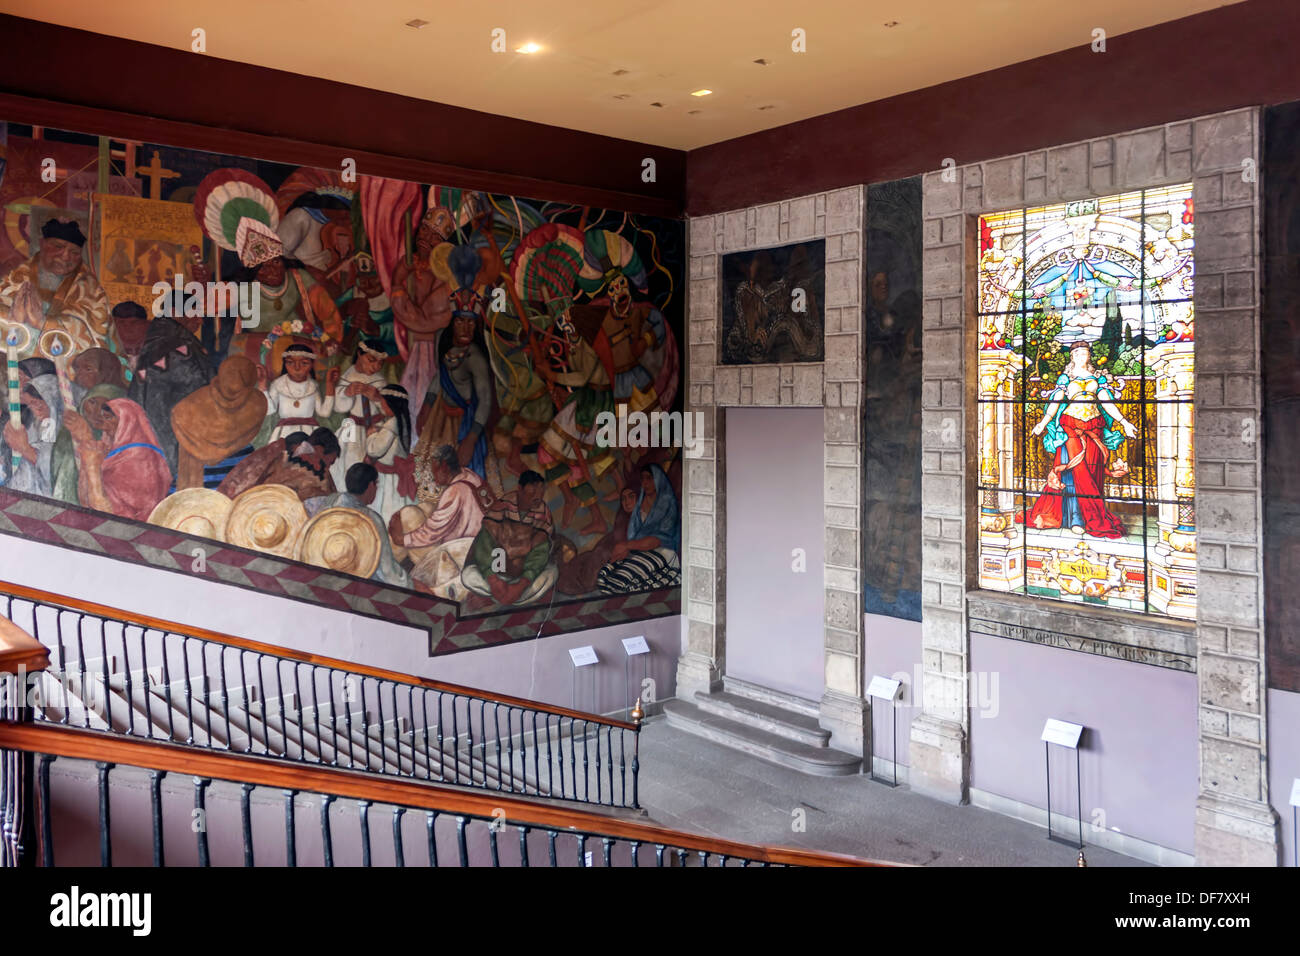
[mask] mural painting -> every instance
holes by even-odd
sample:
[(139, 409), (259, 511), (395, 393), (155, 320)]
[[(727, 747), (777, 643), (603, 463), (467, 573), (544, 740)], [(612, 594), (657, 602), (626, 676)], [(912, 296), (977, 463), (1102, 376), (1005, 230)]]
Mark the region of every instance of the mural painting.
[(1300, 413), (1300, 101), (1270, 108), (1265, 111), (1265, 170), (1264, 185), (1265, 248), (1264, 305), (1261, 348), (1265, 415), (1264, 428), (1264, 562), (1269, 686), (1300, 693), (1300, 608), (1289, 588), (1300, 579), (1300, 451), (1295, 440), (1295, 423)]
[(825, 240), (819, 240), (722, 256), (723, 312), (720, 364), (730, 365), (814, 362), (824, 361), (824, 310)]
[[(0, 183), (0, 323), (9, 377), (0, 459), (2, 488), (451, 601), (463, 616), (674, 588), (679, 584), (681, 449), (613, 447), (597, 433), (601, 413), (679, 410), (683, 224), (602, 209), (171, 149), (8, 124)], [(98, 175), (88, 208), (74, 208), (88, 170)], [(47, 156), (61, 170), (52, 184), (41, 177)], [(103, 144), (112, 168), (97, 168)]]
[(865, 468), (863, 487), (863, 611), (917, 621), (921, 621), (921, 477), (922, 233), (920, 177), (870, 185), (867, 192), (865, 347), (866, 351), (863, 432)]

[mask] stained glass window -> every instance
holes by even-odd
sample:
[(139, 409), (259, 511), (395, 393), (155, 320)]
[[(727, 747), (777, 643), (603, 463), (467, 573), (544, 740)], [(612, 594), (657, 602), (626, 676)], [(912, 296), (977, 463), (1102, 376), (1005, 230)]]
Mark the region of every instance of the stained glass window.
[(1193, 445), (1193, 203), (1190, 183), (1083, 201), (985, 215), (980, 218), (977, 337), (978, 414), (979, 584), (983, 588), (1194, 620), (1196, 595)]

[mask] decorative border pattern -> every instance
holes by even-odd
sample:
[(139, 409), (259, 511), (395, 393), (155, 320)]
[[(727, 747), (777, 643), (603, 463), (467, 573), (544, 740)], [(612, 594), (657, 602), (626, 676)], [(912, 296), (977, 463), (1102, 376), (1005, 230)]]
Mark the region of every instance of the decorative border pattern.
[[(680, 613), (680, 588), (593, 599), (568, 600), (504, 613), (459, 617), (455, 603), (416, 591), (401, 589), (205, 539), (193, 537), (143, 522), (119, 518), (71, 504), (0, 488), (0, 533), (155, 568), (425, 630), (429, 636), (429, 656), (439, 656), (484, 647)], [(197, 549), (202, 549), (206, 571), (192, 570)]]

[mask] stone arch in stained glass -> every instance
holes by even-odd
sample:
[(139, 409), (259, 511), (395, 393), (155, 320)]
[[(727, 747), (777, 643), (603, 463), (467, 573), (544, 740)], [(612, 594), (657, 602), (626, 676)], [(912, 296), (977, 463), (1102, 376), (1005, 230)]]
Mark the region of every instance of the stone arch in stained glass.
[(983, 215), (979, 222), (977, 353), (979, 583), (982, 588), (1187, 619), (1196, 616), (1196, 544), (1194, 498), (1194, 205), (1190, 183), (1074, 202)]

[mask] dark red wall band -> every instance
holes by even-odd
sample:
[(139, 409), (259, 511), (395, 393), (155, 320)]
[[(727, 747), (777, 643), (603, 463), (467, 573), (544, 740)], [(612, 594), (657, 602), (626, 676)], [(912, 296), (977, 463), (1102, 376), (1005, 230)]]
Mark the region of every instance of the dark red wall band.
[[(345, 155), (357, 159), (359, 173), (507, 193), (537, 199), (574, 202), (650, 215), (681, 216), (685, 185), (686, 152), (535, 123), (103, 35), (0, 14), (0, 119), (283, 162), (336, 168)], [(642, 182), (642, 160), (656, 159), (656, 182)]]
[(1092, 53), (1088, 36), (1076, 48), (963, 79), (839, 111), (689, 152), (686, 206), (689, 215), (703, 215), (850, 185), (885, 181), (939, 169), (945, 157), (959, 165), (1245, 106), (1280, 103), (1300, 98), (1300, 0), (1251, 0), (1108, 39), (1105, 53)]

